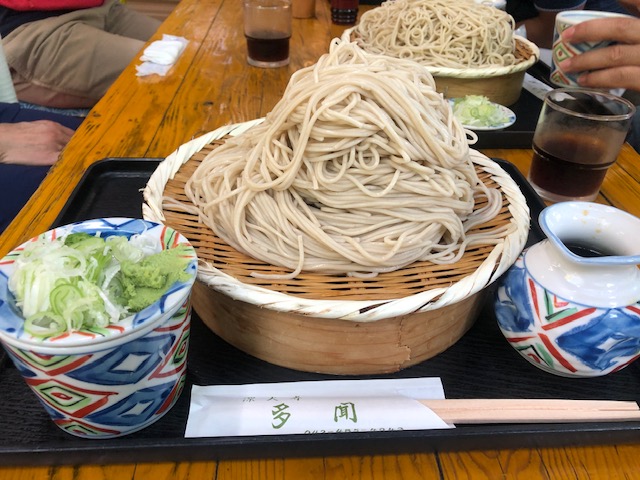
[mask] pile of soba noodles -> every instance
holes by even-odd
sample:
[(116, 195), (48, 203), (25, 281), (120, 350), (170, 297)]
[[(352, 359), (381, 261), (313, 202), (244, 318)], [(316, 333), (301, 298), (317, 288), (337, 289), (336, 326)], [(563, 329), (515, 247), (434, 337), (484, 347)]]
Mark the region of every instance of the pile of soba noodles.
[[(469, 229), (494, 217), (501, 208), (500, 192), (486, 187), (478, 177), (469, 155), (469, 147), (465, 131), (453, 116), (447, 101), (436, 91), (432, 75), (415, 62), (367, 53), (354, 43), (333, 40), (329, 53), (321, 57), (316, 65), (294, 72), (283, 96), (263, 122), (226, 141), (207, 155), (184, 187), (203, 223), (230, 246), (256, 259), (292, 270), (290, 274), (280, 278), (293, 278), (301, 271), (367, 276), (394, 270), (423, 259), (442, 264), (455, 262), (470, 244), (496, 244), (510, 232), (503, 230), (469, 234)], [(474, 197), (486, 199), (486, 206), (474, 209)]]
[(374, 53), (386, 54), (394, 57), (410, 59), (428, 66), (458, 68), (498, 66), (509, 66), (518, 62), (515, 55), (514, 20), (510, 15), (494, 7), (476, 3), (472, 0), (388, 0), (379, 7), (365, 12), (350, 34), (364, 50)]

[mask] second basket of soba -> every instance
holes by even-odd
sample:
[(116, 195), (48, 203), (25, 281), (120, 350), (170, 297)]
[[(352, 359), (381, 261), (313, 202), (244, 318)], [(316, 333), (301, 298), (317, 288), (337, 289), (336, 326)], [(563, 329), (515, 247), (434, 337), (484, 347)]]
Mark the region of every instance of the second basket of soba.
[(368, 52), (388, 55), (393, 57), (413, 60), (422, 65), (434, 76), (437, 90), (449, 98), (456, 98), (468, 95), (482, 95), (494, 102), (507, 106), (516, 103), (521, 94), (526, 70), (537, 62), (540, 55), (539, 48), (533, 43), (514, 33), (515, 22), (511, 16), (498, 8), (471, 0), (392, 0), (384, 2), (380, 7), (365, 12), (354, 27), (344, 31), (343, 40), (354, 41)]
[(465, 131), (455, 119), (447, 101), (435, 89), (432, 77), (414, 62), (369, 54), (352, 43), (336, 40), (316, 64), (298, 71), (292, 77), (281, 100), (265, 118), (220, 128), (182, 146), (160, 164), (144, 190), (143, 214), (180, 230), (195, 247), (201, 264), (193, 294), (194, 309), (212, 331), (242, 351), (272, 363), (293, 369), (334, 374), (366, 374), (394, 372), (433, 357), (456, 343), (475, 322), (486, 288), (517, 259), (528, 235), (529, 213), (524, 197), (511, 177), (492, 160), (469, 148)]

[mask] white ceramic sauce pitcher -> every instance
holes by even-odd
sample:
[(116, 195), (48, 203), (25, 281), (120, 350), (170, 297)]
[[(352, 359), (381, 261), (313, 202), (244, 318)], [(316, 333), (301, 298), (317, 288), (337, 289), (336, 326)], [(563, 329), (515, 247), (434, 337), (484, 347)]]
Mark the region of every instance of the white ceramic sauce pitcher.
[(547, 238), (525, 250), (514, 264), (499, 281), (496, 295), (495, 310), (499, 327), (511, 345), (526, 359), (543, 370), (560, 375), (584, 377), (605, 375), (624, 367), (640, 356), (640, 219), (613, 207), (589, 202), (561, 202), (546, 208), (540, 214), (540, 225)]

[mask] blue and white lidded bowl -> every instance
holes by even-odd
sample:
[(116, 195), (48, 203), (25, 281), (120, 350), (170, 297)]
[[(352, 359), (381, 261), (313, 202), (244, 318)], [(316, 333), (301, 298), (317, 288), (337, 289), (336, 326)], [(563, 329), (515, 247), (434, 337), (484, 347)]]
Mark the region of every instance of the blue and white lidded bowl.
[(111, 438), (135, 432), (155, 422), (170, 410), (184, 388), (191, 316), (190, 295), (197, 271), (197, 259), (195, 251), (186, 238), (174, 230), (162, 224), (132, 218), (100, 218), (55, 228), (32, 239), (53, 239), (77, 232), (103, 236), (116, 235), (128, 237), (139, 236), (165, 250), (181, 244), (187, 247), (180, 255), (188, 261), (186, 270), (188, 280), (176, 282), (159, 300), (140, 311), (104, 328), (91, 328), (44, 338), (31, 335), (24, 328), (24, 321), (8, 287), (8, 280), (15, 268), (14, 263), (26, 244), (21, 245), (0, 260), (0, 340), (16, 367), (58, 427), (71, 434), (87, 438)]
[(548, 238), (526, 249), (499, 281), (494, 306), (499, 327), (511, 346), (527, 360), (544, 371), (567, 377), (591, 377), (605, 375), (622, 369), (640, 356), (640, 244), (640, 219), (613, 207), (589, 202), (560, 202), (544, 209), (540, 216), (540, 225)]

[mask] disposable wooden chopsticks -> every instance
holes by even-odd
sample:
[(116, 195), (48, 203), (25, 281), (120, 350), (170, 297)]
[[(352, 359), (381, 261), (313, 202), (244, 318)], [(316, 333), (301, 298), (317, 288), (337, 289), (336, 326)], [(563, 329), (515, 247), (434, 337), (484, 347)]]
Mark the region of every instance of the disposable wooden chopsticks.
[(442, 400), (419, 400), (446, 422), (456, 424), (501, 423), (551, 423), (617, 421), (640, 421), (640, 409), (637, 403), (632, 401), (571, 400), (557, 399), (446, 399)]

